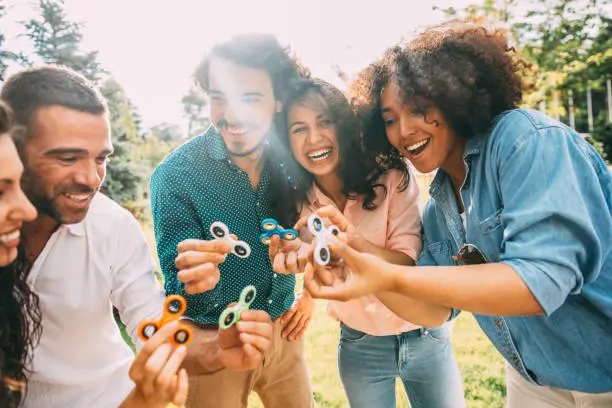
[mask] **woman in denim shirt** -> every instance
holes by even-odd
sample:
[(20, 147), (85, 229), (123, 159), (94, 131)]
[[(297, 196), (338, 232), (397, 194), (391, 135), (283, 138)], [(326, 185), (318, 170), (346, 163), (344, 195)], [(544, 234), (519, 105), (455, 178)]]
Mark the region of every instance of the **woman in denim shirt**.
[(410, 43), (390, 49), (380, 61), (365, 69), (352, 87), (353, 99), (365, 124), (364, 143), (384, 155), (400, 152), (422, 173), (438, 170), (430, 189), (431, 198), (423, 211), (424, 246), (416, 267), (394, 266), (335, 241), (331, 249), (352, 268), (352, 280), (345, 282), (323, 269), (306, 267), (306, 286), (315, 297), (345, 300), (368, 294), (389, 291), (444, 306), (473, 312), (480, 326), (507, 361), (508, 407), (608, 407), (612, 405), (612, 175), (597, 152), (572, 129), (538, 112), (519, 109), (523, 86), (520, 74), (525, 65), (510, 48), (505, 33), (467, 24), (451, 23), (425, 31)]

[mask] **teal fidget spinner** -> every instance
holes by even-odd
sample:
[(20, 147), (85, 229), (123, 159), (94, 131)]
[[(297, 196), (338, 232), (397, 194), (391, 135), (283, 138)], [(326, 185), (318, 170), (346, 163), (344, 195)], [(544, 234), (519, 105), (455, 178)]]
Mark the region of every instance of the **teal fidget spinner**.
[(223, 312), (220, 316), (219, 321), (219, 327), (222, 329), (226, 329), (230, 327), (234, 324), (240, 321), (240, 316), (242, 312), (249, 309), (256, 296), (256, 288), (251, 285), (244, 288), (241, 293), (238, 303), (227, 308)]

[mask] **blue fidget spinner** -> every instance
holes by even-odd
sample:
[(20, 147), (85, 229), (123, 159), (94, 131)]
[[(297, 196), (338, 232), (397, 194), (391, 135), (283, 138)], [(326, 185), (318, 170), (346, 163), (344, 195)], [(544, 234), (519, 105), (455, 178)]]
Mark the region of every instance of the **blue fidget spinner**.
[(279, 235), (281, 239), (289, 241), (295, 240), (298, 236), (298, 232), (293, 229), (285, 229), (279, 226), (278, 221), (271, 218), (266, 218), (261, 223), (261, 227), (265, 232), (261, 234), (259, 238), (262, 243), (266, 245), (270, 244), (272, 236), (275, 235)]

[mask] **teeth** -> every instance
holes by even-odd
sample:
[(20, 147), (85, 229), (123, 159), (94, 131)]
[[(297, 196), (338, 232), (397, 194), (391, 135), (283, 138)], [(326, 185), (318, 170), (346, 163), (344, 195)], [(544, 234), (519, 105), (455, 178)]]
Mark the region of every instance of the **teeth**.
[(19, 238), (20, 236), (20, 231), (18, 230), (14, 231), (14, 232), (2, 235), (0, 235), (0, 243), (5, 244), (9, 242), (13, 241)]
[(331, 148), (325, 148), (327, 149), (322, 149), (312, 152), (306, 155), (313, 161), (320, 161), (328, 157), (331, 153), (333, 149)]
[(90, 196), (90, 194), (65, 194), (68, 198), (74, 201), (81, 202), (88, 200)]
[(411, 145), (406, 147), (406, 150), (413, 151), (425, 145), (429, 140), (429, 139), (430, 138), (426, 139)]
[(234, 135), (242, 135), (246, 132), (245, 131), (243, 128), (239, 127), (227, 127), (228, 132)]

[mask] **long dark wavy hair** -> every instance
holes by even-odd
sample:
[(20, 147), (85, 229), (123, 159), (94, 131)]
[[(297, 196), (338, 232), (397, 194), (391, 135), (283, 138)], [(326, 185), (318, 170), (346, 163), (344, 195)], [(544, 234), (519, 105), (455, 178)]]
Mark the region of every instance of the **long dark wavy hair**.
[[(11, 264), (0, 268), (0, 408), (16, 408), (20, 404), (25, 391), (26, 375), (28, 371), (27, 366), (31, 358), (30, 352), (37, 344), (41, 331), (41, 316), (37, 294), (32, 292), (27, 282), (30, 268), (26, 260), (24, 248), (22, 244), (18, 249), (18, 258)], [(17, 137), (23, 132), (23, 128), (13, 127), (12, 113), (6, 105), (0, 102), (0, 137)]]
[(461, 137), (468, 138), (487, 131), (492, 124), (495, 117), (504, 111), (517, 108), (521, 101), (523, 91), (527, 87), (522, 78), (529, 74), (531, 67), (514, 48), (510, 47), (506, 31), (498, 29), (488, 29), (477, 24), (457, 20), (428, 28), (412, 41), (389, 48), (380, 60), (364, 69), (351, 85), (350, 93), (364, 126), (364, 144), (368, 148), (389, 156), (400, 155), (387, 140), (381, 107), (381, 94), (388, 81), (394, 81), (398, 86), (402, 102), (408, 104), (414, 101), (424, 117), (430, 105), (437, 107), (451, 127)]
[[(320, 79), (312, 78), (304, 78), (288, 97), (285, 109), (285, 128), (283, 141), (290, 150), (288, 122), (287, 117), (291, 107), (300, 104), (319, 110), (331, 120), (338, 140), (339, 156), (338, 173), (343, 185), (342, 192), (347, 198), (352, 200), (363, 199), (362, 207), (368, 211), (377, 208), (376, 199), (380, 190), (386, 196), (386, 187), (378, 182), (379, 178), (386, 172), (392, 169), (400, 171), (403, 176), (399, 186), (400, 190), (405, 190), (410, 180), (408, 166), (401, 156), (384, 157), (375, 152), (371, 152), (363, 148), (361, 136), (360, 122), (346, 96), (336, 87)], [(295, 172), (294, 192), (296, 204), (305, 202), (314, 181), (314, 176), (300, 166)]]

